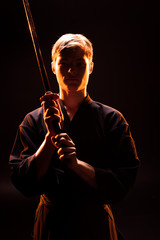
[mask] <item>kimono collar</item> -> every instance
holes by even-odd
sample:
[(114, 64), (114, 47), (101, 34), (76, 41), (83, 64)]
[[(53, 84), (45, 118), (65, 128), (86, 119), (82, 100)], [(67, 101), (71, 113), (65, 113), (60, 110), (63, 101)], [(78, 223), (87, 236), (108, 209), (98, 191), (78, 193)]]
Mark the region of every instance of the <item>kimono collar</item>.
[[(87, 104), (91, 102), (92, 102), (92, 100), (89, 95), (88, 93), (87, 95), (84, 99), (80, 105), (80, 107), (85, 104)], [(65, 109), (63, 101), (60, 99), (58, 100), (62, 109)]]

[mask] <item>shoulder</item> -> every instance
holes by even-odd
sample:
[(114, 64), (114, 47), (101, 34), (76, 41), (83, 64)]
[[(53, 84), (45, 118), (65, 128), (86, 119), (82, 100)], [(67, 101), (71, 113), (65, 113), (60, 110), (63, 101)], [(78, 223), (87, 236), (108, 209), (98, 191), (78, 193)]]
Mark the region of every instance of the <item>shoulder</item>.
[(97, 101), (92, 100), (90, 103), (93, 108), (97, 109), (97, 111), (103, 112), (105, 114), (120, 114), (121, 116), (121, 113), (117, 110), (114, 108), (104, 104)]
[(90, 103), (90, 106), (94, 109), (105, 118), (107, 118), (111, 120), (112, 119), (124, 119), (124, 121), (126, 121), (122, 113), (118, 110), (110, 106), (104, 104), (97, 101), (92, 100)]
[(40, 107), (30, 112), (25, 116), (24, 120), (27, 121), (31, 126), (32, 122), (36, 122), (40, 121), (43, 117), (43, 111), (42, 107)]
[(45, 129), (45, 125), (43, 117), (43, 109), (44, 108), (40, 107), (32, 111), (25, 115), (24, 119), (20, 125), (20, 127), (24, 128), (28, 127), (26, 128), (32, 128), (32, 129), (34, 128), (38, 130), (43, 130)]
[(125, 118), (121, 112), (114, 108), (110, 106), (104, 104), (97, 101), (92, 100), (90, 103), (90, 106), (93, 110), (95, 114), (95, 115), (99, 121), (103, 126), (105, 128), (110, 129), (108, 130), (113, 130), (120, 127), (124, 126), (124, 127), (128, 126), (128, 124)]

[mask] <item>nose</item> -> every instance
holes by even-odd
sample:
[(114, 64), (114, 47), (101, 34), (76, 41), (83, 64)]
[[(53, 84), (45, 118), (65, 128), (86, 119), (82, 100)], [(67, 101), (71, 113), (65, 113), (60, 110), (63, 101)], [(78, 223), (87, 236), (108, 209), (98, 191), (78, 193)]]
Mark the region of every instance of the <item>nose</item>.
[(68, 70), (68, 73), (72, 75), (76, 75), (76, 69), (72, 67), (71, 66)]
[(71, 73), (71, 66), (68, 70), (68, 73)]

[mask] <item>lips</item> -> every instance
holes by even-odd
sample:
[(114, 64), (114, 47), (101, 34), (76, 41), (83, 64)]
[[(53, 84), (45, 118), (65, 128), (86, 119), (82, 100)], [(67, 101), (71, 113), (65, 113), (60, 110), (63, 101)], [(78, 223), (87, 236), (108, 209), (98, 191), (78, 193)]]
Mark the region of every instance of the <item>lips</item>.
[(76, 78), (67, 78), (66, 81), (78, 81), (78, 79)]

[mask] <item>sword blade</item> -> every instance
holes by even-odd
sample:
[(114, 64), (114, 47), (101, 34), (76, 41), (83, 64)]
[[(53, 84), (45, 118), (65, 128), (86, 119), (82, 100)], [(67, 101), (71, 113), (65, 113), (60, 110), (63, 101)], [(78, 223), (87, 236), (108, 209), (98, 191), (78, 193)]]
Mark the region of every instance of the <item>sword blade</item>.
[(28, 0), (22, 0), (28, 24), (29, 29), (33, 44), (36, 57), (40, 73), (41, 77), (41, 78), (45, 92), (51, 91), (51, 88), (47, 73), (43, 58), (39, 43), (37, 35), (35, 26), (32, 15), (30, 7)]

